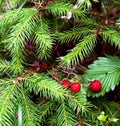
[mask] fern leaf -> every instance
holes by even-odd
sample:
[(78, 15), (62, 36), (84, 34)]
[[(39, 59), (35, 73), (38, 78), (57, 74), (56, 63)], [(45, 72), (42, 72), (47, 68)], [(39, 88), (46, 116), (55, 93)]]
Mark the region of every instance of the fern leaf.
[(77, 119), (75, 114), (74, 113), (67, 105), (63, 100), (62, 102), (58, 109), (57, 110), (57, 125), (60, 126), (76, 126), (77, 121), (76, 123), (76, 121)]
[(112, 45), (114, 45), (120, 49), (120, 33), (115, 30), (111, 29), (105, 29), (107, 30), (103, 30), (100, 35), (103, 37), (103, 40), (111, 44)]
[(80, 62), (80, 59), (82, 61), (86, 55), (87, 57), (89, 53), (92, 52), (93, 49), (95, 45), (96, 41), (96, 35), (92, 34), (87, 36), (83, 39), (83, 40), (76, 45), (66, 56), (62, 57), (61, 56), (61, 60), (60, 64), (62, 65), (66, 65), (68, 67), (72, 67), (70, 66), (75, 65)]
[(38, 74), (33, 76), (29, 76), (25, 78), (24, 79), (25, 85), (30, 88), (28, 89), (31, 91), (33, 90), (35, 94), (41, 93), (40, 94), (46, 97), (48, 97), (52, 99), (55, 99), (59, 101), (62, 99), (60, 98), (64, 98), (65, 91), (60, 84), (51, 78), (44, 74)]
[[(86, 79), (95, 80), (97, 79), (101, 81), (102, 85), (102, 91), (97, 93), (91, 92), (89, 88), (88, 89), (88, 95), (94, 97), (98, 97), (102, 95), (102, 97), (105, 93), (111, 91), (109, 90), (114, 90), (115, 86), (119, 84), (120, 78), (120, 60), (118, 57), (110, 56), (106, 57), (108, 58), (103, 57), (99, 57), (99, 59), (89, 66), (89, 69), (85, 72), (87, 73), (83, 76), (85, 80)], [(86, 83), (87, 85), (87, 82)]]

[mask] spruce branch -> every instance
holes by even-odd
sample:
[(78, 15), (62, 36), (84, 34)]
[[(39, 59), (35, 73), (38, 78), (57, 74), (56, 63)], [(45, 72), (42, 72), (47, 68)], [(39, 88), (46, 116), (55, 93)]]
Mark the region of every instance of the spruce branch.
[(57, 125), (60, 126), (64, 125), (65, 126), (76, 126), (77, 121), (76, 123), (76, 117), (74, 113), (69, 107), (70, 106), (66, 106), (68, 105), (63, 101), (65, 100), (62, 100), (61, 104), (57, 110)]
[(18, 7), (19, 8), (21, 8), (26, 4), (27, 0), (10, 0), (8, 4), (9, 4), (10, 8), (10, 9), (14, 9)]
[[(46, 8), (48, 12), (52, 12), (53, 15), (57, 16), (57, 15), (62, 17), (60, 18), (64, 18), (67, 19), (65, 18), (70, 19), (72, 17), (72, 13), (71, 10), (75, 7), (73, 5), (69, 3), (59, 2), (56, 2), (49, 4)], [(74, 18), (78, 18), (80, 15), (82, 18), (85, 17), (85, 12), (86, 11), (82, 10), (83, 9), (79, 7), (78, 9), (73, 12), (73, 16)], [(68, 16), (65, 16), (66, 15)]]
[[(22, 18), (22, 15), (20, 14), (20, 10), (12, 10), (12, 11), (8, 11), (9, 12), (3, 13), (1, 14), (1, 19), (0, 19), (0, 27), (2, 28), (0, 30), (2, 34), (4, 32), (5, 35), (6, 30), (7, 30), (12, 27), (11, 26), (13, 26), (15, 23), (17, 23), (18, 20)], [(4, 32), (5, 31), (5, 32)]]
[(4, 42), (6, 48), (11, 51), (12, 59), (12, 65), (15, 66), (14, 69), (14, 73), (17, 74), (22, 72), (23, 71), (23, 67), (22, 63), (24, 63), (25, 59), (24, 55), (25, 53), (25, 37), (27, 36), (29, 38), (31, 33), (32, 33), (33, 28), (36, 24), (36, 21), (38, 17), (38, 11), (36, 9), (32, 8), (30, 9), (23, 9), (21, 12), (21, 13), (23, 16), (24, 17), (20, 20), (18, 21), (20, 22), (15, 25), (17, 26), (13, 26), (11, 32), (6, 40), (3, 41), (3, 44)]
[(39, 119), (41, 124), (45, 122), (46, 117), (53, 115), (52, 114), (52, 112), (53, 106), (56, 104), (52, 101), (47, 101), (47, 102), (40, 106), (39, 109)]
[(25, 126), (34, 126), (39, 125), (40, 122), (38, 113), (39, 113), (37, 106), (31, 101), (27, 95), (28, 91), (27, 94), (23, 89), (21, 92), (21, 97), (22, 103), (21, 101), (22, 111), (22, 118), (23, 116), (22, 124)]
[(40, 57), (41, 61), (42, 59), (46, 59), (50, 57), (51, 57), (53, 42), (52, 41), (52, 37), (48, 28), (48, 26), (45, 20), (41, 18), (37, 27), (36, 27), (34, 32), (35, 34), (34, 38), (33, 38), (36, 44), (37, 50), (37, 54), (39, 59)]
[(113, 29), (108, 29), (110, 28), (103, 30), (102, 30), (100, 34), (102, 36), (104, 41), (110, 43), (111, 45), (115, 45), (116, 48), (117, 46), (120, 50), (120, 33), (117, 31)]
[(15, 114), (16, 116), (15, 112), (16, 114), (16, 108), (15, 104), (17, 99), (15, 98), (17, 98), (16, 95), (20, 96), (18, 94), (17, 88), (18, 89), (16, 81), (15, 84), (13, 81), (9, 80), (5, 80), (3, 81), (2, 79), (2, 83), (5, 85), (0, 85), (0, 90), (1, 94), (0, 99), (0, 109), (1, 107), (0, 112), (0, 124), (3, 125), (13, 126), (14, 124)]
[(0, 72), (5, 73), (7, 73), (8, 71), (8, 73), (12, 71), (14, 69), (11, 65), (10, 62), (9, 62), (5, 60), (0, 60)]
[(78, 41), (84, 38), (84, 37), (93, 33), (93, 30), (86, 28), (75, 28), (72, 30), (66, 31), (62, 33), (60, 33), (58, 34), (58, 38), (62, 44), (66, 43), (70, 43), (72, 41)]
[(60, 65), (66, 65), (67, 67), (71, 67), (72, 65), (76, 65), (81, 61), (83, 60), (86, 55), (87, 57), (89, 53), (92, 52), (93, 48), (94, 49), (96, 41), (96, 35), (92, 34), (90, 35), (89, 35), (85, 37), (84, 38), (81, 42), (80, 42), (66, 55), (62, 57), (61, 56), (61, 60)]
[(65, 89), (63, 89), (61, 85), (57, 82), (51, 78), (44, 74), (37, 74), (33, 76), (28, 76), (23, 79), (24, 83), (25, 83), (25, 87), (26, 85), (31, 92), (33, 90), (35, 94), (41, 93), (40, 94), (46, 97), (49, 97), (51, 99), (57, 99), (55, 100), (60, 101), (62, 97), (63, 98), (65, 97), (64, 93), (65, 95)]
[(72, 107), (72, 110), (77, 112), (78, 113), (76, 114), (81, 113), (81, 115), (86, 115), (91, 107), (91, 103), (87, 102), (86, 95), (87, 94), (84, 94), (83, 88), (82, 91), (78, 92), (80, 93), (72, 94), (66, 94), (68, 104), (71, 109)]

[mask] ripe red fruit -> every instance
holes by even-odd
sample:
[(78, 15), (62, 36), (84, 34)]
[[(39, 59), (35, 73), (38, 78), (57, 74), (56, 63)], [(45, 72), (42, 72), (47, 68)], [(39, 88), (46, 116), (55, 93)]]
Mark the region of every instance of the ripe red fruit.
[(94, 80), (90, 85), (90, 87), (91, 91), (96, 92), (98, 92), (102, 90), (102, 85), (100, 81), (98, 80)]
[(71, 91), (74, 92), (79, 92), (81, 89), (81, 84), (79, 82), (75, 82), (73, 83), (72, 83), (71, 87)]
[(62, 87), (68, 88), (72, 85), (71, 84), (69, 80), (65, 79), (64, 79), (61, 84), (64, 86)]

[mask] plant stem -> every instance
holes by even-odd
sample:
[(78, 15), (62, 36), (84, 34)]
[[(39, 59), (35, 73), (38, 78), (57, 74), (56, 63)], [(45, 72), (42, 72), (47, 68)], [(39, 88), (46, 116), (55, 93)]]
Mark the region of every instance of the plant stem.
[(115, 116), (120, 110), (120, 106), (113, 115), (106, 125), (107, 126), (109, 126), (110, 123)]

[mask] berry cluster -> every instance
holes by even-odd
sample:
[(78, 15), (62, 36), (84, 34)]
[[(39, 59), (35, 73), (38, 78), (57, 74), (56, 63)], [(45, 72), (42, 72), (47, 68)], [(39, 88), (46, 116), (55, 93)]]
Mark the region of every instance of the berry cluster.
[[(81, 84), (79, 82), (75, 82), (71, 83), (68, 79), (64, 79), (61, 84), (62, 84), (62, 86), (66, 88), (70, 88), (72, 92), (75, 92), (76, 93), (80, 91), (81, 89)], [(91, 82), (89, 86), (89, 87), (92, 92), (96, 92), (96, 93), (101, 91), (102, 89), (102, 85), (100, 81), (99, 80), (95, 80)]]
[(75, 92), (76, 93), (80, 91), (81, 89), (81, 84), (78, 82), (71, 83), (69, 80), (65, 79), (64, 79), (61, 84), (64, 86), (62, 87), (69, 88), (70, 88), (72, 92)]

